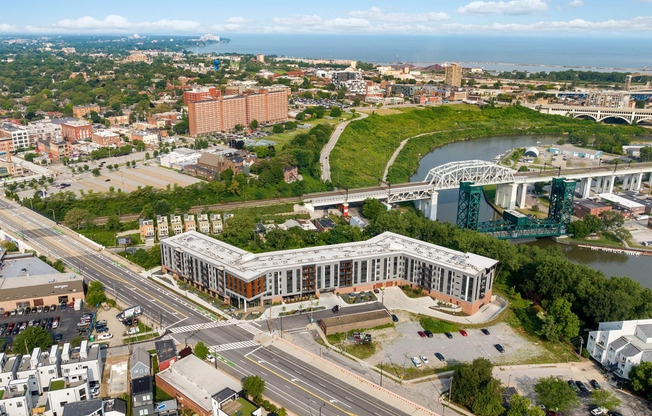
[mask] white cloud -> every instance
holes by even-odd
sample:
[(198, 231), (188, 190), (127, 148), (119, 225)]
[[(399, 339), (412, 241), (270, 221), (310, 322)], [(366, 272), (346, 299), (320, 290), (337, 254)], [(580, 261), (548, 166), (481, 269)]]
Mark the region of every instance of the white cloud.
[(29, 25), (25, 27), (25, 30), (31, 32), (44, 32), (48, 33), (57, 32), (98, 32), (102, 33), (113, 32), (130, 32), (134, 31), (149, 32), (188, 32), (192, 33), (202, 31), (202, 26), (199, 22), (184, 20), (172, 20), (164, 19), (150, 22), (146, 21), (140, 22), (132, 22), (124, 17), (117, 15), (110, 15), (101, 20), (90, 16), (86, 16), (75, 19), (64, 19), (52, 24), (39, 26)]
[(366, 10), (362, 10), (352, 11), (348, 13), (349, 17), (366, 19), (385, 22), (404, 23), (433, 22), (443, 21), (451, 18), (448, 14), (441, 12), (408, 13), (400, 13), (384, 11), (376, 6)]
[(443, 25), (445, 29), (450, 31), (465, 32), (484, 32), (488, 31), (503, 32), (557, 32), (561, 31), (576, 32), (583, 32), (609, 30), (616, 31), (652, 31), (652, 16), (640, 16), (631, 19), (625, 20), (589, 21), (582, 19), (575, 19), (568, 21), (539, 22), (530, 24), (507, 23), (509, 24), (496, 23), (485, 25), (461, 24), (449, 24)]
[(228, 18), (225, 22), (225, 23), (230, 24), (250, 24), (256, 22), (252, 19), (246, 19), (242, 17), (236, 16), (238, 17), (234, 17)]
[(352, 17), (344, 18), (325, 19), (316, 15), (308, 15), (297, 14), (286, 17), (274, 17), (272, 22), (276, 25), (270, 30), (277, 33), (328, 33), (353, 32), (366, 32), (374, 30), (372, 24), (366, 19)]
[(583, 0), (572, 0), (569, 4), (569, 6), (574, 7), (580, 7), (584, 5), (584, 4)]
[(548, 7), (547, 2), (540, 0), (513, 0), (508, 2), (502, 1), (474, 1), (458, 9), (458, 14), (467, 14), (478, 15), (495, 14), (518, 15), (531, 14), (533, 13), (547, 11)]
[(217, 32), (231, 32), (235, 33), (240, 32), (251, 32), (251, 25), (256, 21), (252, 19), (248, 19), (238, 16), (235, 17), (231, 17), (225, 20), (224, 24), (217, 24), (210, 26), (210, 31)]
[(16, 26), (12, 24), (8, 24), (0, 23), (0, 32), (12, 32), (16, 31), (17, 27)]

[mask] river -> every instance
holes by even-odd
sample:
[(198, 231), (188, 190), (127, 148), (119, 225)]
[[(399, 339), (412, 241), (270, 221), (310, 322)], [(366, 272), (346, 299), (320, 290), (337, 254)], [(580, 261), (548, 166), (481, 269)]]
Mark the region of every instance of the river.
[[(552, 144), (559, 140), (559, 136), (531, 135), (517, 135), (513, 136), (497, 136), (452, 143), (438, 148), (423, 157), (415, 174), (410, 178), (411, 182), (423, 181), (430, 169), (449, 162), (467, 160), (489, 160), (511, 148), (532, 146), (536, 144)], [(591, 249), (559, 244), (568, 259), (573, 262), (583, 264), (602, 272), (607, 276), (627, 276), (639, 282), (645, 287), (652, 288), (652, 275), (650, 271), (652, 264), (652, 256), (641, 256), (637, 257), (591, 250)], [(439, 193), (437, 218), (441, 221), (455, 222), (457, 206), (458, 190), (446, 190)], [(489, 204), (483, 198), (480, 213), (480, 221), (486, 221), (491, 220), (495, 213)], [(540, 239), (533, 242), (525, 243), (544, 247), (557, 244), (548, 239)]]

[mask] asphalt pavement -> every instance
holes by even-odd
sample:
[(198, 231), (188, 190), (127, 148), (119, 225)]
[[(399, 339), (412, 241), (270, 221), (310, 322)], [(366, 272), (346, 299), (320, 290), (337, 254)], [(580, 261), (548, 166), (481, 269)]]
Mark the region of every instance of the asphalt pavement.
[[(296, 414), (303, 415), (327, 415), (406, 415), (402, 411), (389, 407), (377, 397), (372, 397), (331, 376), (272, 347), (259, 349), (252, 337), (267, 329), (261, 323), (245, 322), (235, 325), (216, 321), (206, 313), (180, 296), (172, 293), (105, 256), (90, 244), (67, 234), (52, 221), (21, 206), (0, 197), (0, 228), (23, 235), (26, 242), (41, 253), (53, 258), (60, 258), (69, 269), (79, 272), (89, 281), (97, 280), (103, 283), (108, 294), (116, 296), (121, 303), (141, 306), (145, 315), (155, 322), (161, 322), (165, 328), (169, 329), (176, 342), (192, 344), (202, 341), (225, 360), (220, 364), (230, 373), (240, 379), (253, 374), (261, 375), (266, 381), (266, 395)], [(302, 325), (300, 317), (289, 321), (291, 325)], [(317, 315), (333, 313), (329, 310)]]

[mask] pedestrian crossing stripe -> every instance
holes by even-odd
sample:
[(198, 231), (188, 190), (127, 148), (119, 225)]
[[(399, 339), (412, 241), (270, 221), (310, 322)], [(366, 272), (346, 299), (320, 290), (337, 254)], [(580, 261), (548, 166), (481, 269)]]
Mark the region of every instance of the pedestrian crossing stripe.
[(254, 335), (257, 335), (261, 333), (262, 331), (259, 329), (254, 327), (248, 323), (243, 323), (245, 324), (238, 324), (237, 326), (240, 328), (245, 330), (250, 333)]
[(212, 321), (208, 322), (172, 328), (170, 330), (171, 334), (172, 333), (178, 334), (176, 333), (190, 332), (204, 329), (215, 328), (223, 326), (230, 325), (229, 321)]
[(249, 341), (244, 341), (217, 345), (209, 347), (209, 352), (214, 353), (225, 351), (259, 346), (258, 342), (251, 340), (247, 340)]

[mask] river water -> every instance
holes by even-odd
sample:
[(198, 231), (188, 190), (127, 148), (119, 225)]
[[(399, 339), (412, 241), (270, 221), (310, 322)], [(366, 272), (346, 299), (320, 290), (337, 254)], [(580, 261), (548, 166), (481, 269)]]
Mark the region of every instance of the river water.
[[(555, 143), (560, 137), (554, 136), (515, 135), (517, 136), (497, 136), (452, 143), (438, 148), (423, 157), (420, 162), (417, 172), (410, 178), (411, 182), (423, 181), (430, 169), (449, 162), (467, 160), (490, 160), (495, 156), (512, 148)], [(568, 259), (576, 263), (584, 264), (590, 267), (603, 272), (606, 276), (627, 276), (639, 282), (645, 287), (652, 288), (652, 256), (642, 256), (636, 257), (619, 254), (596, 251), (586, 248), (557, 244), (548, 239), (540, 239), (533, 242), (525, 243), (542, 247), (557, 245), (562, 249)], [(437, 218), (441, 221), (455, 222), (457, 206), (458, 190), (447, 190), (439, 192)], [(480, 213), (480, 221), (486, 221), (491, 220), (495, 213), (488, 203), (483, 198)]]

